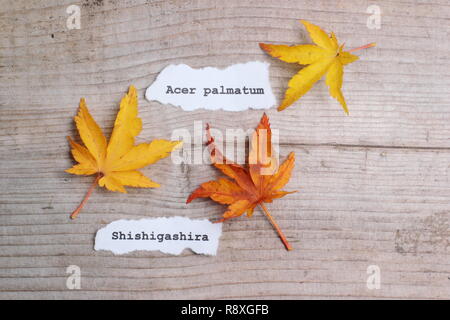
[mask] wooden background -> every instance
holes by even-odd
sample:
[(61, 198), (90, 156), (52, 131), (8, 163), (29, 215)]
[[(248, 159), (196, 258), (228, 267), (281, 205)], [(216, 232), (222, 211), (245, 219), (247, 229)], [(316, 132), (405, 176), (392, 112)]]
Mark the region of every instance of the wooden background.
[[(0, 9), (0, 299), (61, 298), (217, 299), (232, 298), (450, 298), (450, 57), (449, 30), (450, 8), (448, 0), (421, 1), (231, 0), (144, 1), (94, 0), (90, 1), (4, 0)], [(273, 127), (280, 129), (281, 156), (295, 150), (298, 162), (287, 189), (300, 191), (268, 206), (296, 250), (287, 253), (266, 218), (258, 211), (251, 220), (243, 217), (225, 224), (217, 257), (196, 255), (187, 250), (177, 257), (156, 252), (137, 252), (121, 256), (93, 250), (95, 231), (115, 219), (182, 215), (192, 218), (218, 218), (225, 208), (208, 200), (198, 200), (187, 206), (184, 200), (195, 187), (218, 172), (207, 165), (175, 165), (167, 158), (143, 171), (163, 186), (157, 190), (131, 189), (128, 195), (112, 193), (98, 187), (77, 221), (69, 221), (69, 214), (83, 197), (93, 178), (69, 175), (63, 171), (73, 164), (65, 136), (76, 136), (73, 120), (80, 97), (86, 97), (91, 113), (109, 134), (122, 96), (131, 83), (139, 89), (140, 114), (145, 125), (139, 141), (170, 137), (174, 129), (185, 128), (193, 132), (194, 121), (208, 121), (217, 128), (253, 128), (261, 118), (262, 111), (229, 112), (200, 110), (186, 113), (177, 107), (144, 100), (144, 90), (167, 64), (184, 63), (194, 67), (224, 67), (234, 63), (256, 60), (271, 62), (271, 80), (277, 99), (281, 100), (289, 78), (300, 68), (270, 58), (259, 49), (258, 42), (295, 44), (311, 42), (297, 19), (306, 19), (336, 33), (348, 49), (375, 41), (378, 47), (359, 52), (361, 60), (346, 67), (344, 90), (351, 113), (346, 117), (338, 103), (329, 97), (323, 80), (296, 105), (279, 114), (274, 108), (268, 111)], [(66, 29), (66, 7), (77, 3), (81, 9), (81, 30)], [(82, 268), (81, 290), (68, 290), (66, 269), (71, 264)], [(366, 8), (373, 3), (381, 7), (381, 30), (368, 29)], [(369, 265), (378, 265), (381, 271), (381, 289), (369, 290), (366, 285)]]

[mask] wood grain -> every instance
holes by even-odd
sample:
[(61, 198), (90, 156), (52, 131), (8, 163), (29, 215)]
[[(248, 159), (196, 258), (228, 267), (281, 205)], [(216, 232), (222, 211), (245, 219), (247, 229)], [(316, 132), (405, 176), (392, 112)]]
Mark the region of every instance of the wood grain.
[[(128, 299), (323, 298), (450, 298), (450, 83), (449, 4), (447, 0), (423, 1), (376, 1), (382, 12), (382, 29), (372, 31), (366, 27), (368, 1), (275, 1), (271, 0), (189, 1), (100, 0), (92, 1), (6, 0), (0, 9), (0, 281), (0, 299), (85, 299), (124, 298)], [(65, 136), (76, 136), (72, 120), (80, 97), (86, 97), (91, 112), (103, 128), (110, 132), (121, 96), (132, 83), (139, 89), (140, 114), (145, 125), (139, 139), (170, 138), (174, 129), (185, 128), (193, 133), (194, 121), (210, 122), (217, 128), (253, 128), (262, 114), (254, 110), (237, 113), (201, 110), (190, 112), (142, 99), (144, 90), (167, 64), (183, 62), (194, 67), (221, 66), (255, 60), (271, 62), (271, 82), (277, 98), (281, 100), (288, 80), (299, 68), (271, 59), (259, 49), (258, 42), (295, 44), (310, 42), (298, 19), (307, 19), (335, 32), (349, 48), (376, 41), (378, 47), (358, 53), (362, 59), (346, 68), (344, 89), (351, 115), (346, 117), (337, 103), (329, 97), (323, 80), (294, 106), (280, 113), (273, 109), (268, 112), (273, 127), (280, 129), (280, 154), (296, 151), (297, 165), (288, 189), (300, 191), (268, 206), (296, 250), (287, 253), (262, 213), (257, 212), (252, 219), (243, 218), (225, 224), (217, 257), (200, 256), (187, 251), (177, 257), (154, 252), (138, 252), (120, 256), (92, 250), (96, 230), (115, 219), (182, 215), (192, 218), (218, 218), (225, 208), (203, 199), (186, 206), (185, 198), (200, 183), (218, 173), (207, 165), (173, 164), (168, 158), (143, 171), (164, 186), (154, 190), (132, 189), (126, 196), (97, 189), (77, 221), (69, 221), (68, 216), (79, 202), (93, 179), (63, 173), (72, 163)], [(73, 3), (81, 6), (81, 30), (66, 29), (66, 8)], [(79, 265), (82, 273), (82, 290), (68, 290), (66, 284), (68, 265)], [(381, 289), (366, 289), (368, 265), (381, 267)]]

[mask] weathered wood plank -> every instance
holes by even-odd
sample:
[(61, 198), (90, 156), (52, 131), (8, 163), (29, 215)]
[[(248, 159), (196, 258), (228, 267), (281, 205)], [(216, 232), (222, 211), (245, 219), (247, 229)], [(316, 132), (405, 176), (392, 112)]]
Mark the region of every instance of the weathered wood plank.
[[(450, 298), (450, 221), (449, 189), (450, 147), (449, 70), (450, 62), (449, 28), (450, 8), (447, 0), (425, 3), (418, 1), (376, 1), (382, 11), (382, 28), (374, 31), (366, 27), (368, 1), (339, 1), (332, 7), (328, 1), (225, 1), (79, 1), (82, 19), (82, 30), (67, 30), (65, 10), (73, 1), (15, 0), (0, 8), (0, 285), (0, 299), (27, 298), (197, 298)], [(288, 188), (300, 191), (268, 206), (296, 249), (286, 253), (268, 222), (258, 211), (252, 219), (242, 218), (225, 224), (218, 257), (197, 256), (186, 250), (181, 256), (170, 256), (155, 252), (139, 252), (121, 256), (92, 251), (94, 234), (103, 225), (115, 219), (182, 215), (194, 218), (218, 218), (225, 208), (204, 199), (185, 206), (185, 198), (196, 186), (217, 173), (207, 165), (174, 165), (168, 158), (143, 171), (164, 186), (155, 190), (131, 190), (126, 196), (98, 189), (76, 222), (69, 221), (68, 214), (79, 203), (92, 178), (71, 176), (62, 171), (72, 164), (65, 136), (76, 136), (72, 120), (80, 97), (86, 97), (94, 117), (109, 133), (122, 95), (132, 83), (139, 88), (140, 113), (145, 127), (139, 139), (169, 138), (175, 129), (186, 128), (193, 134), (195, 121), (209, 122), (216, 128), (254, 128), (262, 111), (230, 112), (188, 111), (143, 100), (143, 91), (167, 64), (184, 62), (194, 67), (223, 66), (257, 59), (271, 63), (271, 83), (280, 101), (289, 79), (299, 68), (272, 59), (259, 50), (258, 42), (297, 44), (311, 41), (297, 21), (303, 17), (337, 33), (349, 48), (375, 41), (378, 47), (360, 53), (362, 59), (346, 68), (344, 90), (352, 116), (346, 117), (337, 103), (329, 97), (323, 80), (296, 105), (283, 112), (268, 111), (273, 127), (280, 129), (281, 154), (296, 151), (298, 162)], [(82, 267), (82, 291), (66, 289), (66, 267), (73, 264)], [(367, 266), (379, 265), (382, 279), (380, 291), (366, 289)]]
[[(285, 252), (270, 225), (259, 212), (252, 219), (240, 218), (224, 225), (224, 232), (217, 257), (204, 257), (185, 252), (179, 257), (143, 252), (116, 257), (106, 252), (94, 252), (92, 248), (94, 232), (105, 223), (124, 217), (130, 218), (183, 215), (195, 218), (218, 218), (225, 208), (206, 200), (198, 200), (187, 206), (183, 203), (190, 190), (215, 173), (212, 167), (189, 165), (189, 180), (185, 179), (181, 167), (164, 160), (148, 171), (155, 180), (164, 179), (162, 188), (155, 190), (131, 190), (127, 196), (98, 190), (78, 220), (73, 222), (68, 221), (68, 214), (81, 198), (91, 178), (59, 178), (61, 174), (48, 172), (45, 163), (35, 162), (33, 170), (24, 175), (20, 170), (2, 169), (1, 176), (14, 181), (13, 188), (1, 195), (2, 211), (0, 270), (0, 283), (4, 297), (27, 295), (24, 291), (49, 291), (50, 296), (65, 289), (65, 268), (71, 264), (80, 265), (83, 273), (83, 289), (97, 297), (102, 296), (95, 290), (106, 291), (104, 297), (122, 297), (130, 295), (145, 298), (184, 297), (187, 293), (195, 298), (267, 295), (298, 297), (305, 295), (356, 297), (419, 297), (448, 298), (449, 242), (448, 230), (438, 227), (443, 223), (448, 225), (448, 166), (450, 151), (333, 147), (297, 147), (290, 145), (282, 148), (282, 152), (294, 150), (299, 160), (298, 168), (288, 187), (301, 191), (269, 206), (295, 248), (294, 252)], [(379, 265), (383, 275), (382, 289), (375, 292), (366, 289), (366, 267), (373, 264)], [(53, 162), (61, 171), (67, 164), (67, 158)], [(41, 187), (37, 196), (35, 189), (29, 188), (30, 180)], [(76, 297), (78, 293), (61, 293), (63, 297)], [(125, 285), (130, 292), (120, 292)]]

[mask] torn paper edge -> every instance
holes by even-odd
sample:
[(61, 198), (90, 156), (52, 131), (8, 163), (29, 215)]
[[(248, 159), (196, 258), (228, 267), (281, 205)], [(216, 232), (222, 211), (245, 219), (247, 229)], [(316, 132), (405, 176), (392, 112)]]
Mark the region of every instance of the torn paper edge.
[[(156, 100), (163, 104), (169, 104), (180, 107), (186, 111), (192, 111), (198, 109), (214, 110), (239, 111), (250, 109), (268, 109), (276, 105), (276, 100), (271, 87), (269, 75), (269, 63), (258, 61), (251, 61), (251, 62), (235, 64), (222, 69), (214, 67), (193, 68), (185, 64), (170, 65), (164, 68), (159, 74), (156, 79), (147, 89), (145, 95), (146, 99), (150, 101)], [(203, 88), (216, 88), (221, 89), (221, 85), (226, 89), (244, 88), (242, 87), (264, 89), (264, 94), (230, 94), (224, 93), (214, 94), (210, 93), (205, 98)], [(196, 88), (195, 94), (188, 93), (184, 94), (166, 94), (168, 84), (173, 88)]]

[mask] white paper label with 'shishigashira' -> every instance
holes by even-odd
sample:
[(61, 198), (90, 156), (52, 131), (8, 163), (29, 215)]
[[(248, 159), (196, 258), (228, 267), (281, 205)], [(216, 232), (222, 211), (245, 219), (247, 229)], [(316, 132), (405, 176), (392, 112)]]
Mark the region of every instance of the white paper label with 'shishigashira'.
[(162, 70), (153, 84), (147, 88), (145, 96), (148, 101), (155, 100), (165, 104), (172, 104), (188, 111), (199, 109), (238, 111), (249, 109), (267, 109), (275, 105), (276, 101), (269, 80), (269, 63), (253, 61), (248, 63), (235, 64), (223, 69), (208, 67), (196, 69), (184, 64), (170, 65)]
[(183, 217), (177, 217), (163, 218), (149, 218), (137, 220), (127, 220), (123, 219), (112, 222), (98, 231), (97, 231), (94, 250), (107, 250), (117, 254), (123, 254), (134, 251), (143, 250), (158, 250), (162, 252), (177, 255), (187, 248), (198, 254), (216, 255), (222, 230), (222, 223), (213, 223), (207, 220), (193, 220)]

